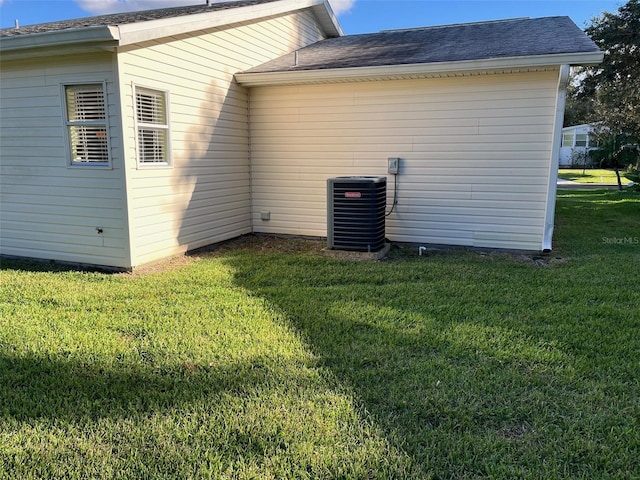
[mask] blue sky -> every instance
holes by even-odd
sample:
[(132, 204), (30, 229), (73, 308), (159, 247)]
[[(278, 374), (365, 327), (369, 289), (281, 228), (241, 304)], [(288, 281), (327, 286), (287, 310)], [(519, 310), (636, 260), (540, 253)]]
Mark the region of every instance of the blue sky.
[[(567, 15), (582, 29), (589, 24), (590, 19), (604, 11), (615, 12), (625, 1), (596, 0), (395, 0), (330, 0), (345, 33), (352, 34), (394, 29), (519, 17), (533, 17)], [(16, 18), (23, 25), (130, 10), (138, 10), (178, 5), (203, 3), (205, 0), (0, 0), (0, 24), (2, 28), (13, 27)]]

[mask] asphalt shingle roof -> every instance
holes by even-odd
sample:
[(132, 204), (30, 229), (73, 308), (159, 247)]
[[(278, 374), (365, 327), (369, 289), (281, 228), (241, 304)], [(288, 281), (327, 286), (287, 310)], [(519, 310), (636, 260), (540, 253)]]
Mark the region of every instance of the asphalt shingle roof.
[(55, 32), (67, 30), (100, 26), (114, 26), (161, 19), (211, 12), (256, 5), (277, 1), (278, 0), (248, 0), (230, 1), (221, 3), (213, 2), (207, 6), (203, 0), (200, 4), (191, 6), (167, 8), (133, 12), (127, 12), (68, 20), (23, 26), (16, 28), (6, 28), (0, 30), (0, 37), (9, 37), (39, 33)]
[(599, 51), (595, 43), (574, 24), (569, 17), (546, 17), (534, 19), (527, 18), (389, 31), (371, 34), (353, 35), (324, 40), (301, 49), (297, 52), (297, 66), (293, 55), (289, 54), (256, 67), (243, 73), (262, 73), (397, 65), (420, 64), (513, 57), (571, 53), (587, 53)]

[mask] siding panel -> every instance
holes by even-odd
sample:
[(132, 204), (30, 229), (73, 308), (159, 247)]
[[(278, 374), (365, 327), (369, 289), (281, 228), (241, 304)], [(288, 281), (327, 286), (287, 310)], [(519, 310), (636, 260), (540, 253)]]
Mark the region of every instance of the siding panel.
[[(128, 191), (131, 213), (134, 264), (138, 265), (247, 233), (251, 232), (248, 109), (248, 92), (234, 82), (234, 74), (321, 39), (322, 35), (312, 14), (308, 10), (273, 18), (216, 29), (191, 36), (186, 35), (129, 48), (118, 55), (123, 95), (124, 128), (126, 137)], [(135, 129), (132, 85), (168, 91), (170, 102), (170, 130), (172, 154), (172, 168), (136, 168)]]
[[(398, 184), (398, 203), (394, 212), (387, 219), (387, 236), (394, 241), (536, 250), (542, 246), (555, 100), (558, 72), (546, 72), (472, 76), (463, 78), (414, 80), (307, 86), (258, 87), (251, 90), (252, 214), (255, 232), (326, 236), (326, 179), (337, 176), (360, 175), (387, 175), (387, 157), (401, 157), (402, 161)], [(387, 205), (393, 201), (393, 179), (389, 176)], [(262, 210), (271, 211), (271, 221), (262, 221), (259, 214)]]
[[(123, 193), (123, 173), (119, 134), (120, 127), (117, 85), (112, 71), (113, 59), (110, 54), (94, 54), (25, 61), (3, 62), (0, 71), (1, 98), (0, 125), (0, 233), (0, 248), (3, 255), (33, 257), (90, 264), (107, 265), (124, 268), (129, 266), (128, 250)], [(107, 95), (111, 141), (112, 169), (104, 169), (87, 167), (69, 168), (65, 145), (63, 107), (61, 84), (83, 82), (100, 82), (107, 81)], [(103, 227), (103, 234), (99, 235), (95, 227)]]

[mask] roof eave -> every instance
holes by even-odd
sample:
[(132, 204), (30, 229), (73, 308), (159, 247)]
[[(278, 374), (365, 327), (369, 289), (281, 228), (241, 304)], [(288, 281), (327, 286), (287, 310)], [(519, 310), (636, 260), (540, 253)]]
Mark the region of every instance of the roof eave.
[(271, 3), (267, 3), (216, 11), (214, 16), (207, 12), (195, 14), (120, 25), (120, 46), (129, 45), (171, 36), (179, 35), (201, 30), (214, 28), (251, 21), (266, 17), (282, 15), (289, 12), (312, 8), (318, 18), (328, 37), (335, 36), (340, 36), (342, 32), (333, 13), (325, 0), (282, 0)]
[(527, 68), (560, 65), (595, 65), (601, 63), (603, 59), (603, 52), (591, 52), (495, 58), (489, 59), (431, 63), (325, 69), (271, 72), (237, 73), (235, 76), (238, 83), (248, 87), (257, 86), (299, 84), (348, 82), (390, 78), (413, 77), (418, 75), (453, 74), (457, 72), (470, 71), (503, 70), (509, 68)]
[(329, 38), (343, 36), (344, 33), (332, 8), (327, 0), (323, 0), (323, 1), (313, 6), (313, 10), (320, 24)]
[(0, 39), (0, 50), (5, 60), (11, 58), (26, 58), (40, 55), (37, 51), (50, 53), (52, 48), (75, 46), (74, 50), (80, 50), (85, 46), (87, 51), (93, 51), (97, 48), (110, 48), (134, 44), (166, 37), (256, 20), (262, 18), (281, 15), (291, 12), (309, 9), (313, 12), (327, 37), (336, 37), (344, 34), (331, 8), (326, 0), (280, 0), (273, 2), (215, 11), (214, 15), (209, 12), (117, 25), (104, 25), (4, 37)]
[(563, 131), (569, 129), (579, 128), (586, 127), (590, 127), (596, 124), (594, 123), (587, 123), (589, 124), (584, 124), (574, 125), (563, 127)]
[(93, 26), (81, 28), (13, 36), (7, 37), (0, 39), (0, 51), (5, 59), (5, 54), (23, 52), (29, 50), (76, 45), (91, 45), (92, 49), (97, 44), (103, 44), (113, 46), (117, 45), (120, 39), (119, 28), (111, 26)]

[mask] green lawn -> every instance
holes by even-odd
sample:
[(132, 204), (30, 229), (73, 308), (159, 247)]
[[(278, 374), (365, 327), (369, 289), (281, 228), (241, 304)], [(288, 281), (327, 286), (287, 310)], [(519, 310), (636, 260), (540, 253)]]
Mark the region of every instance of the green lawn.
[[(617, 179), (615, 170), (601, 169), (560, 169), (558, 175), (561, 179), (573, 181), (580, 183), (597, 184), (617, 184)], [(630, 182), (623, 175), (624, 171), (620, 171), (621, 181), (624, 186)]]
[(70, 271), (46, 265), (4, 261), (0, 280), (0, 478), (181, 478), (277, 479), (456, 478), (584, 478), (638, 478), (640, 470), (640, 295), (638, 271), (640, 260), (640, 195), (601, 190), (558, 192), (556, 248), (549, 256), (436, 250), (418, 258), (416, 249), (392, 249), (392, 259), (380, 262), (346, 262), (319, 257), (320, 242), (249, 237), (152, 271), (119, 275)]

